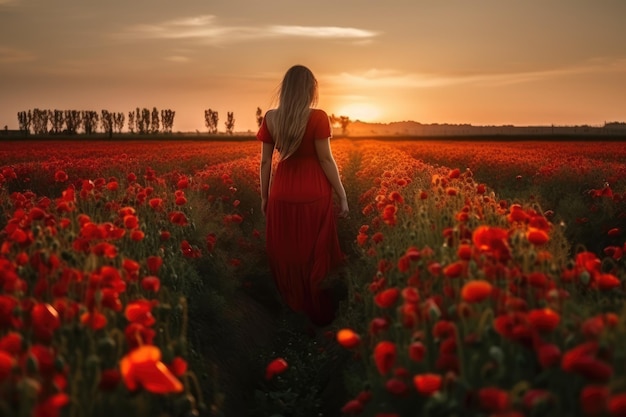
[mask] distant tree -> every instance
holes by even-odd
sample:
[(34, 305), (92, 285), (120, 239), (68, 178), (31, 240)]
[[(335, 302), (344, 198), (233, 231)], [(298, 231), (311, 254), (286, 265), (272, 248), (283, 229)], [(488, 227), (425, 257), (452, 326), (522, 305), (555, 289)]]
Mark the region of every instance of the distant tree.
[(234, 128), (235, 124), (234, 113), (232, 112), (227, 112), (227, 119), (225, 122), (226, 133), (232, 136)]
[(135, 112), (131, 111), (129, 111), (128, 114), (128, 129), (130, 133), (134, 133), (135, 131)]
[(160, 129), (160, 123), (159, 112), (156, 107), (153, 107), (151, 114), (150, 123), (150, 132), (154, 134), (158, 133)]
[(257, 126), (260, 128), (262, 124), (263, 120), (263, 116), (262, 109), (259, 107), (257, 107), (256, 114), (256, 118)]
[(144, 107), (141, 111), (142, 128), (142, 132), (147, 134), (150, 130), (151, 124), (151, 113), (149, 109), (145, 108)]
[(52, 132), (57, 134), (62, 132), (63, 130), (63, 126), (65, 122), (64, 115), (64, 111), (60, 110), (55, 109), (55, 110), (50, 113), (52, 114), (49, 114), (49, 118), (51, 122), (52, 126)]
[(205, 121), (205, 126), (207, 127), (209, 134), (213, 134), (217, 133), (218, 129), (217, 129), (219, 118), (218, 112), (211, 109), (209, 109), (204, 111)]
[(100, 120), (102, 129), (104, 133), (108, 134), (109, 137), (112, 137), (113, 129), (114, 127), (113, 114), (107, 110), (101, 110), (101, 116)]
[(161, 121), (163, 128), (163, 132), (170, 133), (172, 132), (174, 119), (175, 115), (175, 111), (174, 111), (170, 109), (163, 109), (165, 110), (161, 110)]
[(124, 125), (125, 120), (125, 116), (123, 112), (115, 112), (117, 113), (112, 113), (113, 123), (114, 127), (117, 132), (118, 133), (122, 133), (122, 132)]
[(97, 112), (90, 110), (85, 111), (81, 111), (82, 124), (85, 134), (91, 135), (96, 131), (98, 124), (99, 120), (99, 116)]
[(30, 110), (28, 112), (26, 111), (22, 111), (18, 112), (17, 117), (18, 117), (19, 129), (27, 134), (30, 133), (30, 128), (32, 121), (32, 114)]
[(348, 116), (339, 116), (339, 123), (341, 127), (342, 131), (342, 134), (345, 135), (347, 134), (347, 128), (351, 121)]
[(32, 113), (32, 121), (33, 129), (35, 134), (47, 134), (48, 132), (49, 114), (47, 110), (43, 110), (35, 108)]
[(65, 117), (66, 129), (69, 134), (76, 134), (82, 123), (83, 122), (81, 112), (77, 110), (65, 110), (64, 113)]
[(136, 129), (139, 134), (143, 134), (147, 133), (150, 129), (151, 114), (149, 109), (145, 108), (141, 109), (138, 107), (136, 108), (135, 121)]

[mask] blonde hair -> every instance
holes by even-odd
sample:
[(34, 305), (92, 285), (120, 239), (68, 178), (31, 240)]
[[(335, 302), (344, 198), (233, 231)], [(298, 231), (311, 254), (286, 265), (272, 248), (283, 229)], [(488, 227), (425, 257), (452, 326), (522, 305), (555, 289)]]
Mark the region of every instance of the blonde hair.
[(280, 86), (279, 101), (273, 122), (273, 134), (276, 147), (283, 160), (289, 157), (297, 150), (301, 143), (306, 129), (310, 113), (310, 108), (317, 103), (318, 95), (318, 86), (317, 81), (313, 74), (307, 67), (300, 65), (294, 65), (285, 74)]

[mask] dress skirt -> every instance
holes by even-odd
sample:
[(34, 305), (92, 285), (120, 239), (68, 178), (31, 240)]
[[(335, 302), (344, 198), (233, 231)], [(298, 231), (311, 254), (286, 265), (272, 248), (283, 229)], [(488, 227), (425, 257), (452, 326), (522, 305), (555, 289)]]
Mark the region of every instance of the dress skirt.
[(317, 158), (313, 156), (291, 157), (278, 163), (272, 179), (268, 200), (266, 224), (267, 251), (271, 270), (278, 290), (286, 304), (293, 310), (306, 313), (314, 324), (322, 325), (330, 323), (334, 317), (335, 308), (331, 290), (323, 283), (329, 274), (343, 262), (344, 258), (338, 240), (332, 187), (325, 175)]

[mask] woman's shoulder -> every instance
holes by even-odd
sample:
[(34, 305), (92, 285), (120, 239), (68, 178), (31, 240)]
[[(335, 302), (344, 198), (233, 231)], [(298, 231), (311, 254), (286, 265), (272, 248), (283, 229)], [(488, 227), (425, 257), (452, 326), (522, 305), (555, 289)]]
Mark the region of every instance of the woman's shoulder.
[(330, 118), (329, 117), (326, 112), (322, 109), (316, 108), (312, 108), (311, 111), (311, 118), (319, 121), (320, 120), (327, 120)]

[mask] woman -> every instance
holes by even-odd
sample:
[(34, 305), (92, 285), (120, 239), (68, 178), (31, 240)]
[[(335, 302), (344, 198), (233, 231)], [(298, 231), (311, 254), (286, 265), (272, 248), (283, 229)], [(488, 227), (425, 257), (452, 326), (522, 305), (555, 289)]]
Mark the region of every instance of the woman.
[[(270, 267), (279, 292), (291, 310), (304, 312), (314, 324), (324, 326), (334, 319), (334, 305), (330, 288), (323, 289), (321, 284), (330, 272), (339, 266), (344, 258), (338, 239), (333, 201), (333, 191), (337, 194), (340, 203), (339, 216), (346, 217), (349, 210), (345, 192), (330, 148), (331, 128), (329, 118), (323, 110), (314, 108), (318, 98), (317, 82), (311, 71), (304, 66), (295, 65), (286, 72), (280, 88), (278, 108), (267, 111), (257, 135), (258, 140), (263, 141), (260, 168), (261, 209), (266, 218), (266, 241)], [(272, 177), (272, 160), (275, 149), (279, 154), (279, 160)]]

